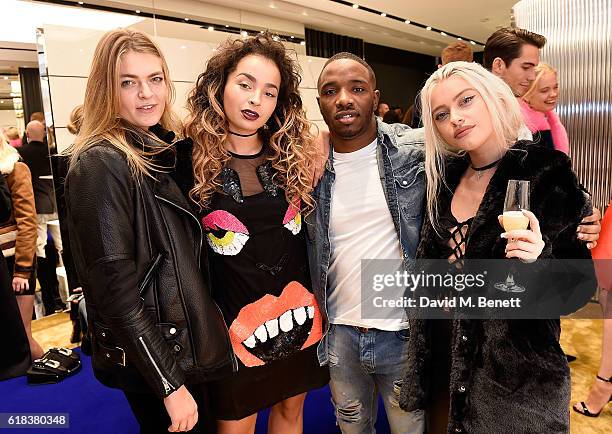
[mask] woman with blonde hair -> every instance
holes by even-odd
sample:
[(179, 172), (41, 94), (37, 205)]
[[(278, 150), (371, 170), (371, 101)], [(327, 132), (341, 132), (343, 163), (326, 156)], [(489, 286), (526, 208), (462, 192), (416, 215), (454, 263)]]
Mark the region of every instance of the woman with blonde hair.
[(200, 271), (202, 232), (197, 218), (171, 176), (175, 162), (175, 148), (170, 143), (175, 135), (168, 131), (176, 127), (171, 108), (174, 91), (165, 59), (156, 44), (142, 32), (121, 28), (105, 34), (96, 47), (84, 99), (82, 124), (74, 145), (69, 148), (70, 166), (65, 185), (69, 232), (76, 266), (84, 292), (92, 341), (94, 374), (103, 384), (123, 390), (143, 433), (152, 433), (188, 431), (207, 432), (214, 430), (206, 409), (205, 387), (196, 385), (233, 369), (228, 336), (221, 316), (209, 295), (207, 276)]
[(12, 282), (12, 287), (17, 297), (17, 301), (28, 340), (32, 359), (40, 358), (43, 354), (43, 350), (32, 334), (31, 324), (36, 286), (36, 275), (35, 264), (37, 233), (36, 212), (30, 171), (27, 165), (20, 161), (20, 157), (16, 149), (10, 145), (2, 132), (0, 132), (0, 171), (5, 178), (11, 195), (12, 207), (11, 217), (0, 225), (0, 243), (2, 247), (2, 252), (6, 260)]
[(211, 398), (220, 434), (254, 433), (257, 411), (271, 406), (268, 432), (288, 434), (302, 432), (302, 412), (306, 391), (325, 385), (329, 379), (327, 369), (319, 366), (315, 351), (322, 332), (321, 315), (310, 286), (302, 214), (310, 211), (314, 205), (310, 193), (317, 153), (298, 91), (300, 78), (295, 60), (272, 35), (267, 33), (253, 37), (229, 41), (217, 50), (200, 76), (188, 100), (189, 115), (185, 134), (194, 140), (193, 152), (186, 152), (186, 162), (193, 162), (194, 185), (186, 184), (192, 198), (199, 206), (208, 244), (213, 295), (225, 318), (238, 367), (237, 372), (228, 378), (211, 384)]
[(22, 140), (19, 134), (19, 130), (16, 127), (12, 126), (7, 129), (5, 135), (6, 133), (6, 138), (9, 144), (13, 147), (17, 148), (22, 146)]
[(534, 141), (551, 149), (555, 149), (568, 154), (569, 150), (569, 141), (567, 133), (557, 114), (554, 110), (558, 101), (559, 91), (559, 87), (557, 75), (557, 70), (545, 63), (541, 63), (535, 68), (536, 78), (528, 91), (519, 100), (520, 106), (527, 126), (534, 135)]
[[(589, 250), (575, 235), (582, 218), (589, 214), (589, 204), (566, 155), (517, 139), (522, 120), (518, 104), (510, 89), (503, 81), (475, 63), (453, 62), (439, 69), (427, 81), (421, 95), (426, 148), (427, 202), (428, 219), (424, 222), (417, 257), (446, 260), (457, 267), (472, 259), (495, 259), (516, 258), (529, 263), (539, 258), (573, 258), (586, 260), (585, 291), (574, 294), (573, 310), (588, 302), (595, 284)], [(569, 431), (568, 409), (570, 394), (569, 368), (564, 354), (559, 346), (560, 323), (558, 317), (551, 319), (472, 319), (450, 310), (448, 319), (411, 319), (410, 352), (400, 400), (402, 408), (410, 411), (425, 407), (430, 433), (452, 432), (499, 433), (533, 432), (564, 433)], [(506, 190), (510, 179), (530, 181), (530, 211), (521, 211), (530, 228), (503, 232), (500, 226)], [(566, 294), (574, 288), (571, 279), (560, 277), (539, 290)]]

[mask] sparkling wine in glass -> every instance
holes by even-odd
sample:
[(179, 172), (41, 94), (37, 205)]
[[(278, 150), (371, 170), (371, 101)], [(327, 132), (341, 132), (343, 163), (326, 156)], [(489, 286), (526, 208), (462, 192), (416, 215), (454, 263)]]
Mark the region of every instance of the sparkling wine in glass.
[[(529, 210), (529, 181), (519, 180), (509, 180), (507, 187), (504, 206), (503, 219), (503, 225), (506, 232), (514, 230), (523, 230), (528, 228), (529, 222), (528, 218), (523, 214), (521, 210)], [(495, 287), (500, 290), (506, 292), (523, 292), (525, 288), (515, 283), (512, 269), (511, 269), (504, 282), (495, 283)]]

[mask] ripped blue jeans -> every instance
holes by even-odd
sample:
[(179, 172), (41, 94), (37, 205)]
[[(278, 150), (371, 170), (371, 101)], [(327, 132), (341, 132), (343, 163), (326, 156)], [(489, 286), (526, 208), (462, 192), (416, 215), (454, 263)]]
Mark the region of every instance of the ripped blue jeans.
[(392, 434), (419, 434), (424, 432), (424, 412), (420, 410), (412, 412), (405, 412), (398, 406), (398, 399), (405, 367), (409, 330), (387, 331), (372, 329), (361, 331), (352, 326), (332, 324), (328, 336), (328, 346), (330, 377), (330, 386), (338, 424), (343, 434), (374, 434), (377, 415), (378, 393), (382, 396)]

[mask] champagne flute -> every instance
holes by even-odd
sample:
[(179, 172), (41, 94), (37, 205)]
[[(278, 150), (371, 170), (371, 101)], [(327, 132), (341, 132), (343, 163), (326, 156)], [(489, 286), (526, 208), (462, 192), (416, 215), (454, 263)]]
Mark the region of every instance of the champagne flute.
[[(521, 210), (529, 210), (529, 181), (521, 180), (509, 180), (507, 187), (504, 205), (503, 220), (503, 225), (506, 232), (514, 230), (524, 230), (528, 228), (529, 224), (529, 219), (523, 214)], [(523, 292), (525, 288), (515, 283), (512, 268), (505, 281), (496, 283), (495, 287), (500, 290), (506, 292)], [(511, 238), (509, 242), (513, 241)]]

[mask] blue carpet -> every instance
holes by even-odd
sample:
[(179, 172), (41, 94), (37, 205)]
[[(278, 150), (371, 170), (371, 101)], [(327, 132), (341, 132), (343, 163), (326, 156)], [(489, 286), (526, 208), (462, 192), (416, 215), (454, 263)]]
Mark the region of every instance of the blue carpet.
[[(30, 434), (38, 433), (51, 434), (138, 434), (137, 423), (122, 392), (101, 385), (93, 376), (90, 358), (81, 354), (82, 368), (77, 374), (57, 384), (33, 386), (28, 385), (25, 376), (0, 382), (0, 413), (69, 413), (70, 429), (56, 429), (52, 428), (42, 429), (0, 429), (1, 433)], [(329, 388), (327, 386), (309, 393), (305, 402), (304, 417), (304, 434), (337, 434), (341, 431), (336, 427), (334, 412), (332, 407)], [(390, 432), (382, 403), (379, 400), (379, 415), (376, 427), (379, 434), (384, 434)], [(257, 423), (256, 434), (265, 434), (269, 411), (261, 411)]]

